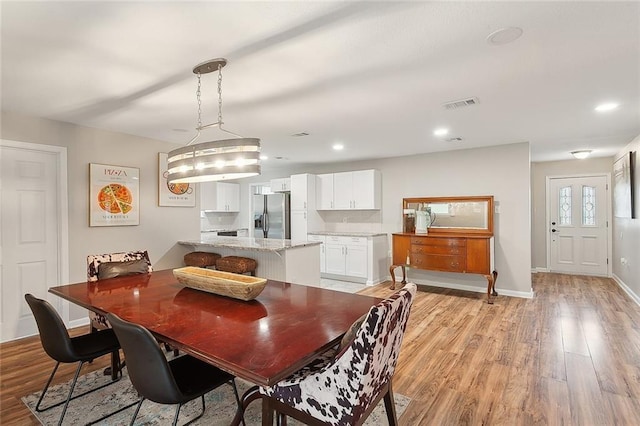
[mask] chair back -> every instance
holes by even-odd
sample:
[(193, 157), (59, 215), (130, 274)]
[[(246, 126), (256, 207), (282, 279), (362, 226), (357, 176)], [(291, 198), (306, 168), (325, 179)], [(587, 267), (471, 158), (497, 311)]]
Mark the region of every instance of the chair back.
[(126, 321), (113, 314), (108, 314), (107, 318), (113, 329), (124, 352), (128, 372), (132, 383), (136, 390), (145, 398), (158, 403), (167, 404), (174, 404), (182, 402), (182, 394), (174, 378), (167, 360), (154, 337), (146, 328)]
[(111, 262), (125, 262), (135, 260), (145, 260), (148, 265), (148, 271), (150, 274), (153, 270), (147, 250), (143, 251), (138, 251), (122, 252), (92, 255), (87, 256), (87, 280), (91, 282), (98, 280), (99, 265), (102, 263)]
[(30, 294), (26, 294), (25, 299), (29, 306), (34, 316), (39, 332), (41, 343), (46, 353), (53, 359), (59, 362), (69, 363), (77, 361), (78, 357), (75, 352), (69, 335), (64, 323), (58, 314), (51, 304), (45, 300), (39, 299)]

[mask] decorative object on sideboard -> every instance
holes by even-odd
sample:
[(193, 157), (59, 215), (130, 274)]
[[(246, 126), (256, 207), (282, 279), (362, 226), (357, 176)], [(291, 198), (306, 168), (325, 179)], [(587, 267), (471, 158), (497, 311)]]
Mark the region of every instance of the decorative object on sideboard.
[[(223, 57), (204, 62), (194, 67), (193, 72), (197, 77), (198, 84), (196, 93), (198, 109), (197, 111), (198, 119), (196, 130), (196, 134), (186, 146), (173, 150), (168, 155), (168, 182), (173, 183), (190, 183), (243, 178), (260, 174), (260, 138), (246, 138), (223, 128), (222, 109), (222, 68), (228, 63)], [(202, 125), (201, 100), (201, 75), (209, 73), (218, 71), (218, 122)], [(194, 143), (200, 136), (201, 131), (215, 126), (221, 131), (233, 136), (235, 138)]]

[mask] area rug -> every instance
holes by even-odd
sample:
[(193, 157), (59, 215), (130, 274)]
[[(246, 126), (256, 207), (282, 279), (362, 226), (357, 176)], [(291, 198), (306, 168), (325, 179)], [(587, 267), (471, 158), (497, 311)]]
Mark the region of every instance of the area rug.
[[(64, 425), (83, 425), (90, 424), (104, 415), (115, 411), (138, 400), (138, 396), (127, 375), (125, 367), (123, 378), (117, 382), (87, 395), (71, 401), (64, 420)], [(229, 424), (233, 418), (237, 407), (231, 385), (224, 385), (205, 396), (206, 408), (204, 416), (192, 424), (213, 426)], [(136, 425), (163, 425), (172, 423), (176, 405), (161, 405), (145, 400), (136, 420)], [(62, 406), (56, 407), (44, 412), (36, 413), (35, 408), (40, 392), (22, 398), (22, 400), (43, 425), (56, 425), (62, 410)], [(104, 376), (101, 371), (94, 371), (79, 378), (74, 394), (78, 394), (106, 382), (110, 381), (110, 377)], [(70, 383), (66, 383), (50, 387), (43, 403), (44, 407), (66, 398)], [(102, 425), (128, 425), (135, 410), (135, 405), (95, 424)], [(181, 408), (178, 424), (181, 425), (198, 415), (201, 409), (200, 400), (196, 399)], [(261, 425), (261, 401), (254, 401), (245, 413), (245, 421), (248, 426)], [(387, 424), (386, 413), (382, 400), (369, 417), (365, 424), (370, 426)], [(411, 399), (395, 393), (396, 410), (398, 418), (403, 413)], [(252, 385), (247, 382), (236, 378), (239, 394), (241, 395)], [(298, 425), (301, 424), (289, 418), (288, 424)]]

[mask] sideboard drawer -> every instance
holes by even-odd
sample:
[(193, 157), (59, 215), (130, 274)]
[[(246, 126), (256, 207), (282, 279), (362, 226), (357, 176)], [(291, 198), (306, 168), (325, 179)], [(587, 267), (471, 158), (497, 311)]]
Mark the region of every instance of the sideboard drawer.
[(454, 256), (431, 254), (423, 254), (415, 253), (412, 251), (410, 259), (410, 266), (422, 269), (456, 272), (464, 272), (466, 268), (466, 258), (464, 255), (460, 256)]
[(466, 253), (466, 248), (463, 244), (462, 246), (458, 245), (449, 246), (443, 245), (425, 245), (411, 244), (411, 254), (423, 254), (450, 255), (459, 255), (464, 256)]
[(440, 246), (441, 247), (462, 247), (466, 246), (466, 238), (458, 238), (436, 237), (411, 237), (411, 244), (414, 245)]

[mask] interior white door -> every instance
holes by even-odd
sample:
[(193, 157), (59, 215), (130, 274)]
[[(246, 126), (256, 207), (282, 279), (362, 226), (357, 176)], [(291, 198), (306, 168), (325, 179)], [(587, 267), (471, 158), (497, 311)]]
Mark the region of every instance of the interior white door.
[(549, 269), (554, 272), (582, 274), (589, 275), (607, 275), (608, 237), (607, 239), (608, 212), (607, 208), (609, 195), (606, 176), (595, 176), (591, 177), (553, 178), (549, 179), (549, 187), (547, 204), (549, 208), (549, 221), (548, 225), (549, 239)]
[(60, 312), (61, 304), (59, 299), (49, 295), (48, 288), (59, 284), (59, 258), (58, 221), (60, 209), (58, 207), (58, 155), (54, 152), (47, 152), (18, 148), (0, 145), (1, 181), (0, 199), (1, 205), (0, 226), (1, 258), (1, 271), (0, 292), (3, 298), (0, 304), (1, 340), (6, 341), (38, 333), (36, 325), (29, 308), (24, 299), (24, 293), (31, 293), (40, 298), (48, 299)]

